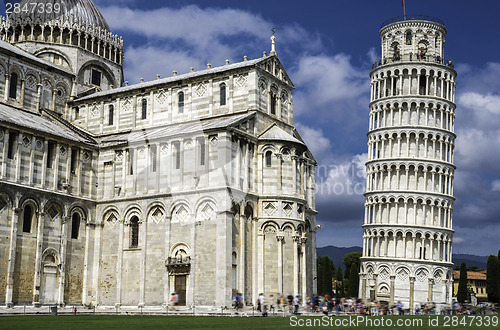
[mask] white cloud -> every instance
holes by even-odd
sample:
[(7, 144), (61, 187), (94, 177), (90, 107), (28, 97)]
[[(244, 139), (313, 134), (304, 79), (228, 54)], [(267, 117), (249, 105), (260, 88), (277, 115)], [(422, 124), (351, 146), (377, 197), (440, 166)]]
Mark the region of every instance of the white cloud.
[(500, 162), (500, 129), (499, 129), (489, 131), (479, 128), (467, 128), (457, 130), (456, 153), (455, 160), (459, 169), (464, 170), (485, 171), (485, 170), (498, 172), (498, 165)]
[(467, 92), (460, 95), (458, 102), (462, 105), (481, 113), (487, 112), (488, 115), (495, 114), (500, 114), (500, 96), (492, 94), (482, 95), (478, 93), (474, 92)]
[[(348, 102), (352, 104), (359, 104), (359, 99), (361, 95), (368, 94), (367, 89), (369, 85), (367, 73), (354, 67), (350, 62), (350, 56), (341, 53), (334, 56), (319, 55), (315, 56), (305, 56), (300, 59), (296, 68), (291, 70), (291, 75), (293, 80), (296, 85), (300, 86), (294, 97), (296, 113), (313, 113), (319, 110), (326, 111), (333, 117), (337, 115), (344, 115), (345, 109), (340, 107), (334, 107), (335, 104), (341, 102)], [(364, 106), (369, 103), (363, 100)]]
[(492, 191), (496, 191), (500, 192), (500, 180), (495, 180), (492, 182), (491, 189)]
[(326, 137), (321, 129), (317, 129), (304, 125), (300, 123), (295, 123), (295, 126), (301, 136), (304, 140), (316, 159), (321, 159), (326, 156), (331, 154), (331, 141)]

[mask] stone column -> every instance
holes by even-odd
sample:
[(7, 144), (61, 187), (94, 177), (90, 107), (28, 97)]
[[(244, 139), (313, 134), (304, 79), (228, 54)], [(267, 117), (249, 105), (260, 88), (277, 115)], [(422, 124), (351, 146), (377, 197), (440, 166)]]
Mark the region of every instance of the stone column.
[[(170, 244), (171, 222), (171, 217), (166, 215), (165, 220), (165, 235), (164, 256), (165, 262), (167, 262), (170, 255), (169, 256), (170, 250)], [(165, 269), (163, 282), (164, 284), (164, 306), (168, 306), (170, 299), (170, 277), (168, 269)]]
[(366, 285), (367, 280), (366, 279), (366, 275), (364, 274), (360, 274), (361, 276), (361, 296), (363, 303), (366, 303)]
[(238, 287), (242, 297), (245, 302), (245, 281), (246, 275), (245, 271), (246, 259), (246, 225), (245, 227), (246, 221), (244, 213), (244, 203), (242, 203), (240, 207), (240, 212), (239, 216), (240, 222), (240, 238), (239, 265), (239, 283)]
[(9, 309), (13, 306), (12, 295), (13, 297), (14, 281), (14, 273), (16, 258), (17, 235), (18, 227), (18, 222), (21, 211), (22, 210), (14, 206), (12, 209), (11, 225), (10, 236), (9, 257), (8, 264), (7, 275), (6, 298), (5, 296), (6, 305)]
[(9, 96), (10, 86), (10, 74), (6, 73), (5, 75), (4, 96), (4, 101), (7, 101)]
[(409, 301), (410, 315), (413, 315), (414, 313), (414, 287), (415, 277), (410, 277), (410, 286)]
[(139, 298), (139, 306), (144, 306), (145, 302), (145, 288), (146, 274), (147, 252), (147, 240), (146, 242), (147, 234), (147, 219), (142, 219), (139, 223), (141, 242), (140, 241), (141, 254), (140, 269)]
[(433, 300), (433, 290), (434, 280), (430, 278), (428, 280), (428, 302), (432, 302)]
[(33, 300), (33, 305), (37, 307), (40, 305), (39, 299), (40, 291), (39, 293), (40, 286), (41, 264), (41, 259), (43, 239), (44, 223), (44, 212), (39, 210), (38, 215), (37, 229), (36, 246), (36, 251), (35, 272), (34, 277)]
[(90, 226), (89, 222), (85, 219), (81, 219), (85, 221), (85, 236), (84, 259), (83, 277), (82, 290), (82, 303), (85, 307), (89, 305), (88, 296), (89, 272), (89, 258)]
[(119, 231), (118, 240), (119, 238), (118, 247), (118, 253), (116, 267), (116, 299), (115, 306), (120, 308), (121, 304), (121, 298), (122, 270), (123, 256), (123, 252), (124, 246), (123, 248), (124, 232), (124, 219), (120, 219), (119, 224)]
[(394, 305), (395, 291), (395, 276), (393, 275), (394, 276), (390, 276), (390, 297), (389, 308)]
[(282, 154), (278, 153), (275, 154), (277, 161), (277, 189), (278, 193), (280, 193), (282, 189)]
[(294, 251), (293, 258), (293, 293), (294, 297), (299, 294), (298, 289), (299, 282), (298, 275), (299, 266), (298, 253), (298, 246), (300, 238), (298, 235), (294, 235), (293, 237), (292, 235), (293, 243), (293, 253)]
[(57, 302), (60, 307), (64, 307), (64, 293), (66, 273), (66, 252), (67, 248), (68, 230), (68, 220), (69, 220), (68, 216), (62, 216), (62, 229), (60, 255), (60, 274), (59, 279), (58, 298)]
[(283, 242), (284, 238), (283, 233), (279, 232), (276, 237), (276, 238), (278, 242), (278, 292), (279, 294), (283, 294), (283, 253), (282, 251), (283, 247)]
[(301, 296), (303, 306), (307, 305), (306, 304), (307, 290), (307, 245), (306, 247), (307, 238), (304, 234), (300, 239), (302, 251), (302, 262), (301, 269), (302, 281), (301, 285), (302, 293), (302, 298)]

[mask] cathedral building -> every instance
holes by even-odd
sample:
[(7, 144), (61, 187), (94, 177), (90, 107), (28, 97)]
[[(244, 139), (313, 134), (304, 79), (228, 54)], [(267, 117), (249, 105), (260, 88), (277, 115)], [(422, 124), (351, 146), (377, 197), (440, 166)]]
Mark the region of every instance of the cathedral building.
[[(167, 304), (173, 292), (178, 294), (180, 306), (231, 306), (232, 297), (239, 291), (247, 304), (255, 303), (259, 294), (295, 294), (303, 298), (314, 293), (316, 280), (315, 159), (293, 126), (293, 85), (277, 56), (273, 35), (271, 52), (258, 58), (194, 71), (130, 85), (123, 81), (123, 40), (111, 32), (103, 17), (91, 0), (66, 0), (59, 11), (12, 14), (1, 21), (0, 31), (0, 303), (10, 307), (17, 304), (82, 304), (88, 306), (161, 306)], [(30, 3), (45, 4), (43, 0), (29, 0)], [(453, 135), (439, 131), (444, 139)]]
[(368, 140), (367, 183), (360, 278), (360, 296), (365, 300), (385, 302), (392, 306), (399, 301), (412, 310), (419, 305), (430, 303), (450, 304), (452, 296), (452, 239), (454, 231), (452, 227), (454, 160), (455, 135), (454, 131), (455, 109), (455, 83), (456, 73), (451, 60), (444, 55), (444, 44), (447, 31), (442, 21), (428, 17), (405, 18), (384, 22), (380, 31), (382, 57), (374, 63), (371, 73), (371, 95)]

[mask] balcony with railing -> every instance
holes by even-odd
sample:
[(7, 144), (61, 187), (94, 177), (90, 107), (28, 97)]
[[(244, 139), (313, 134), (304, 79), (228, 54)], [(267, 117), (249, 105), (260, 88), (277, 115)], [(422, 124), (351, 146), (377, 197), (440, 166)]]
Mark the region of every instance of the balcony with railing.
[(407, 15), (403, 16), (399, 16), (391, 18), (383, 22), (381, 26), (381, 29), (388, 25), (392, 24), (393, 23), (407, 21), (426, 21), (435, 23), (439, 24), (443, 26), (445, 25), (444, 21), (438, 18), (426, 15)]
[(380, 58), (376, 59), (372, 62), (372, 70), (382, 65), (398, 63), (398, 64), (405, 63), (425, 62), (444, 65), (454, 70), (454, 64), (453, 60), (449, 57), (445, 55), (444, 57), (420, 53), (414, 54), (410, 53), (401, 55), (398, 54), (391, 57)]
[(169, 272), (170, 273), (189, 273), (190, 269), (191, 259), (190, 261), (190, 256), (179, 256), (177, 257), (170, 257), (166, 259), (165, 265)]

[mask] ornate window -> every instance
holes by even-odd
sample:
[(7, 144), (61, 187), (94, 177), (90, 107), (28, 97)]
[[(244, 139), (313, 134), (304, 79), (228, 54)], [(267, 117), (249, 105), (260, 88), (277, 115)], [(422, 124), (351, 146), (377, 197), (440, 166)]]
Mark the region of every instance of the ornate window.
[(136, 215), (131, 219), (130, 224), (130, 247), (132, 248), (136, 248), (138, 247), (139, 239), (139, 220)]
[(91, 84), (97, 86), (101, 86), (101, 79), (102, 75), (100, 71), (93, 69), (91, 71)]
[(71, 157), (70, 170), (72, 174), (75, 174), (76, 172), (78, 162), (78, 158), (79, 150), (77, 149), (72, 149)]
[(31, 206), (30, 205), (26, 205), (24, 209), (23, 216), (23, 232), (28, 233), (32, 232), (31, 231), (31, 226), (33, 214), (33, 210)]
[(80, 220), (80, 216), (78, 213), (74, 213), (72, 217), (72, 221), (71, 238), (74, 239), (78, 239), (79, 235)]
[(206, 151), (205, 138), (203, 137), (199, 137), (201, 138), (197, 138), (197, 140), (199, 151), (199, 165), (203, 166), (204, 164), (205, 166)]
[(52, 141), (50, 141), (48, 142), (47, 161), (47, 165), (46, 163), (47, 168), (51, 168), (55, 158), (56, 148), (56, 143)]
[(15, 99), (16, 99), (17, 95), (17, 91), (18, 77), (17, 73), (12, 73), (10, 78), (9, 93), (9, 97)]
[(406, 45), (411, 45), (412, 43), (412, 35), (411, 31), (407, 31), (406, 34)]
[(108, 125), (110, 126), (114, 124), (114, 105), (109, 105), (108, 118)]
[(143, 98), (145, 99), (142, 99), (142, 114), (141, 118), (144, 120), (145, 119), (147, 119), (147, 99)]
[(11, 132), (9, 136), (9, 138), (7, 148), (7, 157), (8, 159), (12, 159), (14, 158), (15, 150), (15, 144), (18, 136), (17, 133)]
[(173, 149), (174, 163), (175, 169), (180, 169), (181, 162), (180, 147), (180, 142), (178, 141), (176, 141), (172, 143)]
[(276, 115), (277, 98), (277, 95), (273, 92), (271, 92), (271, 105), (270, 103), (271, 110), (270, 108), (271, 112), (272, 115)]
[(184, 94), (183, 92), (179, 92), (178, 95), (178, 111), (179, 113), (183, 113), (184, 111)]
[(271, 167), (272, 165), (272, 153), (271, 151), (267, 151), (265, 154), (265, 157), (266, 167)]
[(151, 147), (150, 145), (150, 156), (151, 166), (152, 172), (156, 172), (157, 170), (157, 147), (156, 145), (152, 145)]
[(220, 105), (222, 106), (226, 105), (226, 85), (227, 84), (223, 83), (221, 84), (220, 85)]

